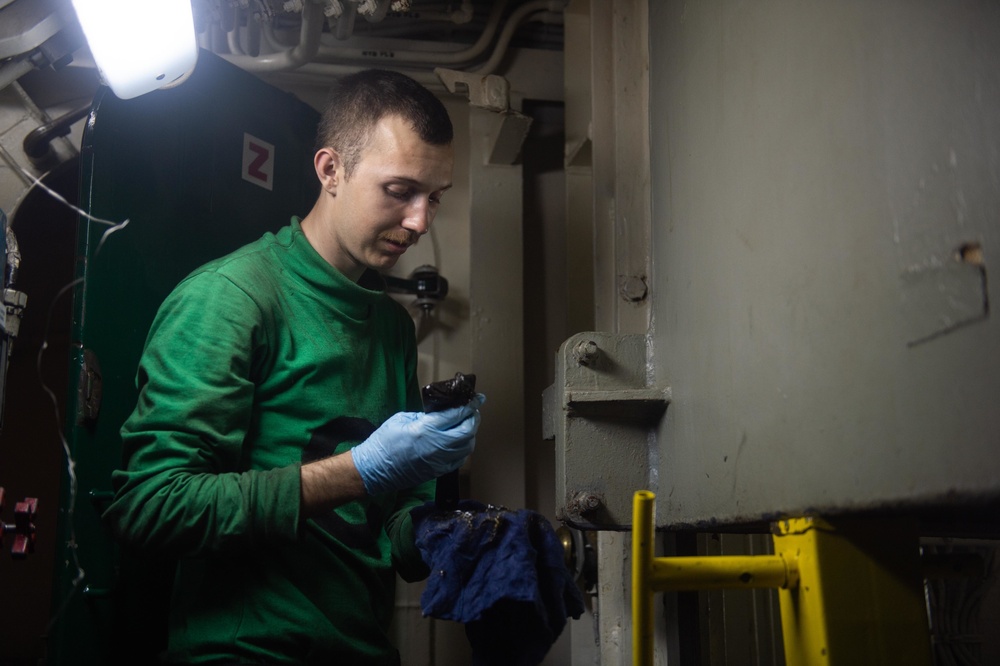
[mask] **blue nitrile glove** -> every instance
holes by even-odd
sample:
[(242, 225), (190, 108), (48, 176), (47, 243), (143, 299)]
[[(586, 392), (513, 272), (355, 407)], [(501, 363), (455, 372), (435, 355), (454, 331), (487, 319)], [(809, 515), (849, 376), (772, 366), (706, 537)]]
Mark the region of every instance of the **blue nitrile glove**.
[(353, 461), (362, 478), (366, 491), (371, 495), (395, 491), (414, 486), (459, 468), (475, 447), (475, 435), (480, 422), (479, 408), (485, 400), (485, 395), (477, 394), (467, 405), (430, 413), (418, 412), (400, 412), (387, 419), (369, 438), (351, 450)]

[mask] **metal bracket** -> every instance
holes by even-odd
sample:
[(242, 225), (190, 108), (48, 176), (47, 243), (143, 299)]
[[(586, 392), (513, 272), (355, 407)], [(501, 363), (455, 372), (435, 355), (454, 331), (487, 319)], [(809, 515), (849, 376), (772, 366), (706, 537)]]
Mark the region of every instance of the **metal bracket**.
[(586, 137), (567, 142), (565, 150), (564, 164), (567, 169), (578, 167), (582, 167), (589, 168), (593, 166), (592, 159), (593, 146), (590, 137)]
[(647, 385), (647, 345), (645, 336), (588, 332), (576, 334), (565, 341), (556, 356), (555, 382), (543, 394), (543, 431), (546, 439), (555, 438), (557, 517), (578, 529), (627, 530), (631, 523), (633, 491), (650, 486), (650, 447), (653, 431), (665, 412), (670, 400), (670, 389)]
[(497, 117), (495, 127), (488, 138), (489, 144), (486, 154), (486, 163), (492, 165), (509, 165), (516, 162), (533, 119), (510, 108), (510, 84), (506, 78), (496, 75), (483, 76), (478, 74), (441, 68), (436, 68), (434, 72), (450, 92), (467, 96), (472, 106), (496, 113)]
[(491, 165), (510, 165), (516, 162), (520, 154), (523, 143), (526, 138), (532, 122), (532, 118), (512, 110), (508, 110), (499, 114), (493, 131), (489, 137), (486, 164)]
[(507, 79), (501, 76), (492, 74), (484, 76), (474, 73), (442, 68), (435, 68), (434, 72), (450, 92), (468, 97), (471, 105), (488, 110), (498, 112), (503, 112), (509, 110), (510, 85)]

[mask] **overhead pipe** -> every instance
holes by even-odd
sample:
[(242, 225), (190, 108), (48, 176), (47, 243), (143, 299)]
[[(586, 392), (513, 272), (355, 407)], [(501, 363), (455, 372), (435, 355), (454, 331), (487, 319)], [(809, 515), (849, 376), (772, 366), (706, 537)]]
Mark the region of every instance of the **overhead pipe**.
[[(263, 12), (248, 8), (245, 12), (246, 22), (245, 32), (246, 36), (246, 48), (241, 42), (241, 29), (240, 20), (236, 21), (232, 29), (227, 32), (227, 46), (231, 55), (247, 55), (253, 57), (259, 56), (260, 52), (262, 27), (261, 23), (265, 20)], [(277, 51), (284, 50), (285, 47), (273, 50)]]
[[(420, 52), (393, 50), (392, 58), (381, 58), (364, 54), (366, 50), (338, 47), (320, 46), (319, 56), (324, 60), (347, 61), (370, 63), (400, 64), (434, 66), (449, 65), (454, 69), (468, 65), (484, 52), (497, 28), (502, 11), (506, 4), (505, 0), (494, 7), (485, 31), (473, 46), (462, 51), (452, 52)], [(534, 21), (561, 22), (566, 0), (534, 0), (516, 9), (507, 20), (490, 57), (484, 64), (473, 70), (485, 76), (495, 71), (505, 55), (510, 42), (517, 29), (524, 23)]]
[(231, 55), (248, 55), (240, 43), (239, 33), (240, 29), (238, 25), (234, 29), (226, 33), (227, 39), (227, 46)]
[[(365, 30), (363, 38), (378, 38), (395, 37), (401, 35), (410, 35), (420, 32), (424, 25), (431, 23), (449, 23), (455, 25), (462, 25), (470, 23), (475, 17), (475, 12), (471, 0), (464, 0), (459, 8), (446, 11), (416, 11), (406, 23), (396, 22), (388, 25), (384, 22), (374, 23)], [(336, 24), (337, 16), (331, 16), (331, 12), (327, 10), (328, 22)], [(279, 43), (275, 37), (272, 32), (271, 43)]]
[(262, 32), (263, 40), (271, 51), (280, 51), (293, 47), (291, 45), (284, 43), (276, 36), (273, 25), (269, 23), (267, 23), (262, 26)]
[(459, 8), (450, 10), (443, 12), (420, 12), (419, 17), (423, 20), (437, 20), (450, 22), (459, 25), (471, 22), (474, 16), (474, 10), (472, 0), (463, 0)]
[[(323, 5), (323, 12), (328, 26), (331, 38), (341, 40), (349, 39), (352, 35), (358, 10), (358, 0), (313, 0)], [(270, 49), (276, 51), (284, 50), (295, 45), (278, 37), (271, 23), (266, 23), (262, 28), (262, 36)], [(290, 8), (293, 1), (301, 2), (301, 0), (287, 0), (284, 4), (284, 11), (289, 12), (294, 11)]]
[[(283, 74), (307, 85), (328, 85), (331, 78), (337, 78), (356, 73), (371, 65), (319, 63), (309, 63)], [(431, 71), (410, 69), (403, 67), (383, 67), (386, 69), (403, 73), (431, 90), (447, 91), (439, 77)]]
[(334, 35), (337, 40), (347, 40), (352, 36), (358, 11), (358, 4), (356, 1), (346, 0), (343, 11), (336, 21), (336, 26)]
[(429, 52), (393, 50), (393, 58), (380, 58), (364, 55), (367, 49), (321, 46), (319, 55), (325, 59), (336, 60), (404, 62), (411, 64), (462, 66), (471, 62), (483, 54), (492, 42), (507, 4), (509, 0), (499, 0), (493, 6), (485, 27), (481, 35), (473, 45), (463, 50), (450, 52)]
[(318, 51), (325, 18), (322, 5), (310, 0), (304, 3), (302, 10), (302, 20), (300, 28), (300, 43), (291, 49), (256, 57), (236, 54), (219, 54), (226, 60), (248, 71), (263, 72), (275, 72), (293, 70), (300, 67), (313, 60)]
[[(393, 58), (382, 58), (366, 54), (372, 49), (321, 45), (317, 55), (325, 62), (333, 61), (338, 63), (351, 62), (374, 64), (398, 65), (402, 63), (409, 65), (444, 66), (460, 67), (469, 64), (482, 55), (492, 43), (509, 0), (498, 0), (493, 6), (485, 27), (477, 41), (471, 46), (460, 51), (438, 52), (430, 52), (393, 50)], [(270, 47), (274, 49), (284, 48), (271, 26), (264, 26), (263, 36)]]
[(263, 14), (255, 12), (248, 11), (247, 16), (247, 47), (245, 50), (246, 54), (255, 57), (259, 56), (260, 52), (262, 27), (261, 24), (264, 19)]
[(55, 139), (66, 135), (70, 133), (72, 125), (87, 115), (90, 111), (92, 104), (89, 102), (84, 105), (78, 107), (57, 118), (38, 127), (27, 134), (24, 139), (22, 145), (24, 153), (28, 156), (32, 163), (37, 165), (45, 160), (51, 153), (51, 142)]
[(550, 13), (556, 13), (561, 18), (561, 13), (567, 4), (566, 0), (536, 0), (523, 5), (513, 12), (504, 27), (493, 53), (487, 62), (472, 71), (485, 76), (494, 72), (499, 65), (505, 55), (510, 42), (517, 29), (523, 22), (537, 20), (546, 21), (551, 20)]
[[(247, 70), (277, 72), (301, 69), (308, 64), (308, 73), (314, 75), (335, 75), (357, 70), (357, 66), (343, 66), (344, 61), (370, 65), (399, 65), (434, 66), (449, 65), (456, 69), (469, 64), (482, 54), (491, 43), (508, 0), (501, 0), (494, 5), (486, 26), (476, 43), (464, 50), (451, 52), (423, 52), (394, 50), (391, 59), (367, 55), (368, 49), (326, 46), (319, 43), (322, 30), (322, 8), (317, 4), (307, 3), (303, 11), (300, 43), (297, 47), (274, 54), (255, 58), (247, 55), (222, 55), (225, 59)], [(528, 21), (559, 21), (567, 0), (534, 0), (516, 9), (506, 21), (495, 48), (489, 59), (474, 71), (485, 76), (496, 70), (505, 55), (510, 42), (518, 27)], [(264, 26), (263, 35), (271, 48), (281, 46), (271, 26)], [(304, 55), (309, 52), (327, 62), (320, 63), (312, 62)], [(356, 7), (355, 3), (345, 3), (351, 7)]]

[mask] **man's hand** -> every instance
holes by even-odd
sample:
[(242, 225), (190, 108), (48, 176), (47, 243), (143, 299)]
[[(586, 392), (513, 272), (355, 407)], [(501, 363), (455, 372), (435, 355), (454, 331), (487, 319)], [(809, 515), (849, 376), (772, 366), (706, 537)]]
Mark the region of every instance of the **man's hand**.
[(475, 445), (474, 437), (480, 421), (479, 409), (486, 397), (478, 393), (467, 405), (431, 413), (398, 413), (391, 417), (366, 440), (348, 452), (303, 465), (301, 469), (301, 498), (303, 519), (321, 515), (335, 507), (364, 496), (411, 487), (460, 467)]
[(395, 491), (414, 486), (459, 468), (475, 448), (475, 435), (480, 422), (479, 409), (486, 397), (478, 393), (467, 405), (430, 413), (401, 412), (390, 417), (366, 440), (350, 451), (353, 461), (368, 494), (372, 495)]

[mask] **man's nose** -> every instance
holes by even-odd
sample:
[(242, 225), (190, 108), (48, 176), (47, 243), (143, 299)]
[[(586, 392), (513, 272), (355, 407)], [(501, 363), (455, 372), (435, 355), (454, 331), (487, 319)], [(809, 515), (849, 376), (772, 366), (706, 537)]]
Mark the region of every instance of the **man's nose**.
[(406, 216), (402, 224), (403, 227), (419, 235), (426, 234), (434, 217), (434, 212), (428, 200), (412, 203), (407, 209)]

